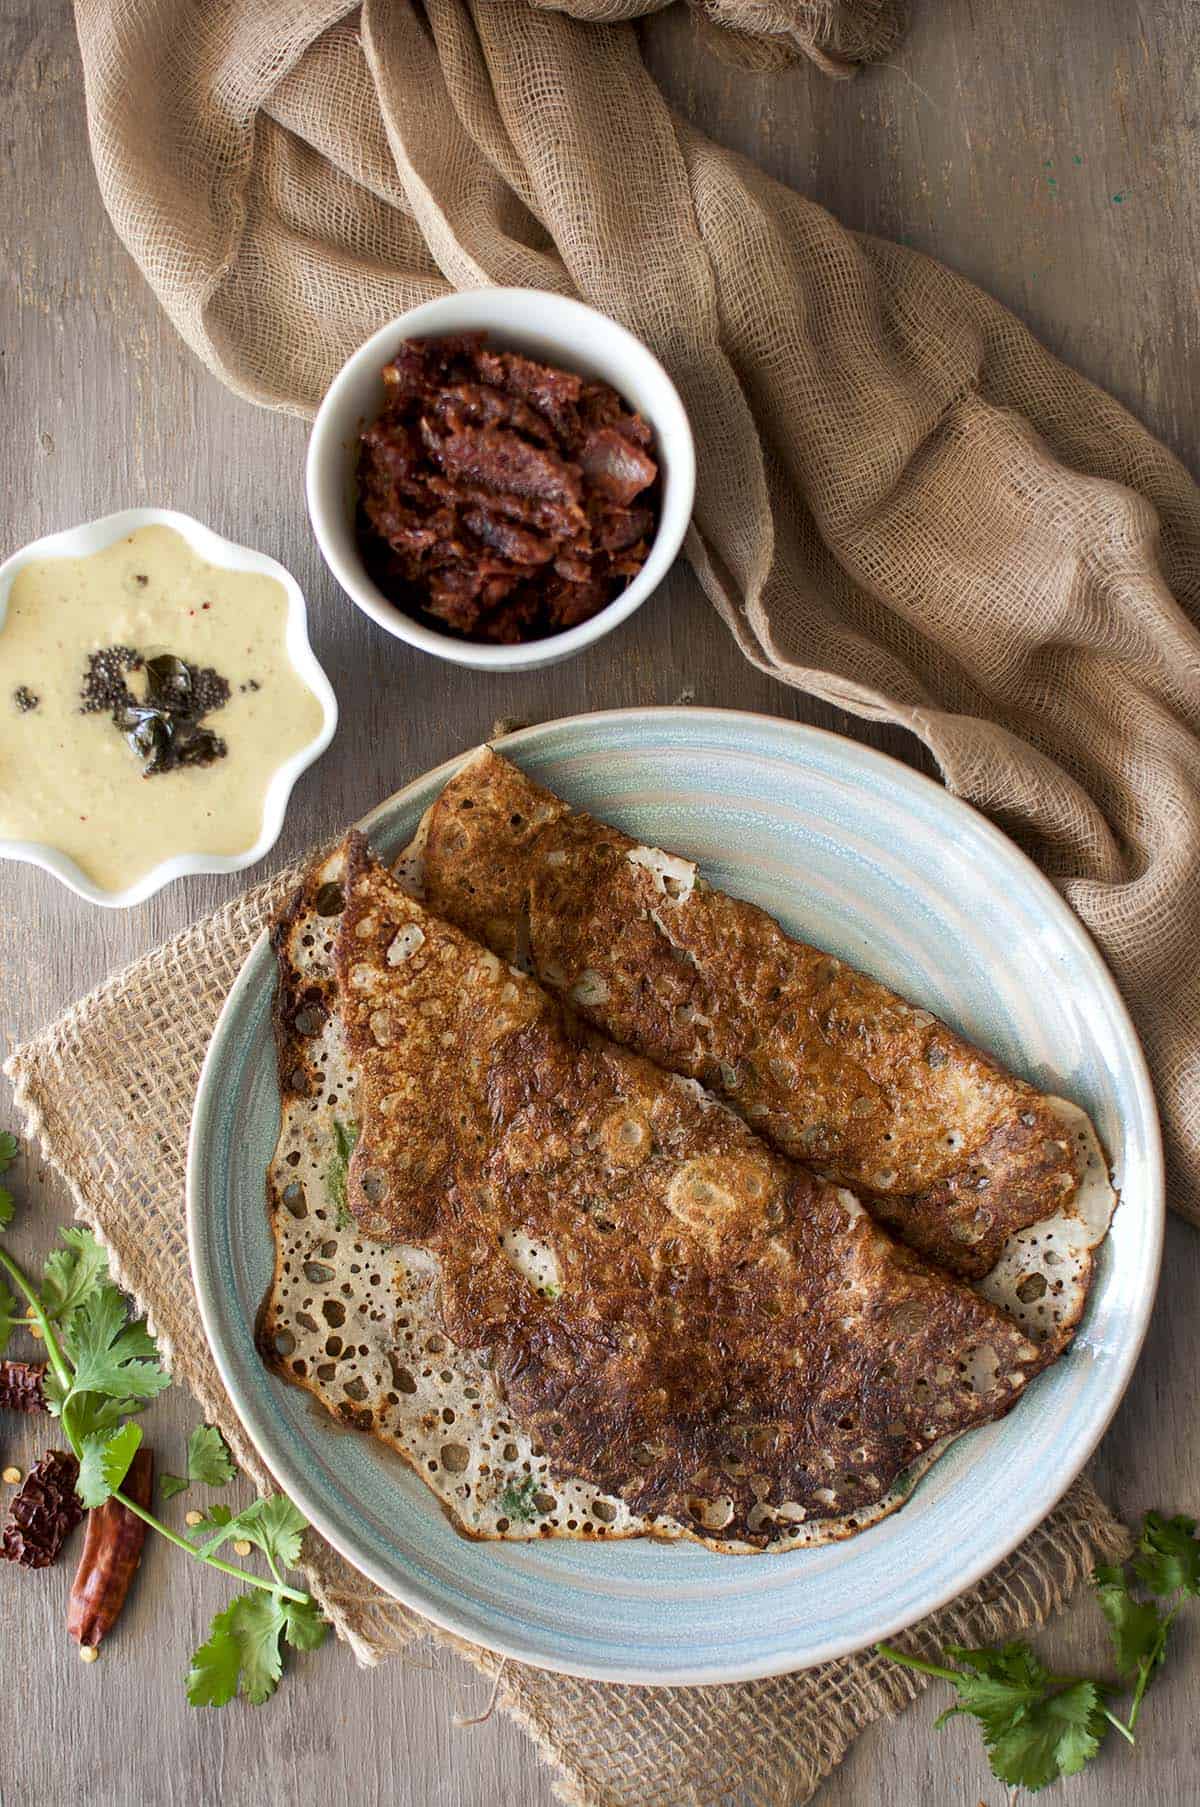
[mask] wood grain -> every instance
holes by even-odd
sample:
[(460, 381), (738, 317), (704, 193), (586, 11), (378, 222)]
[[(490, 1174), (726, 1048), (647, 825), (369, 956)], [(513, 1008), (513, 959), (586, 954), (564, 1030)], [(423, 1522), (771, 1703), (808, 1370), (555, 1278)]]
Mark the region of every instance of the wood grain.
[[(315, 646), (339, 693), (343, 724), (331, 753), (297, 788), (278, 862), (484, 732), (499, 715), (535, 719), (595, 708), (689, 700), (755, 709), (832, 726), (919, 761), (905, 736), (872, 732), (752, 671), (685, 574), (593, 653), (549, 673), (495, 679), (431, 663), (382, 636), (336, 593), (307, 531), (301, 488), (303, 426), (235, 401), (184, 350), (106, 224), (91, 175), (73, 30), (65, 0), (5, 0), (0, 4), (5, 272), (0, 358), (5, 551), (41, 533), (140, 501), (177, 506), (283, 559), (308, 592)], [(1052, 347), (1126, 401), (1185, 461), (1198, 462), (1195, 270), (1200, 204), (1194, 9), (1191, 0), (1063, 0), (1048, 9), (967, 0), (920, 0), (912, 33), (893, 65), (841, 86), (806, 70), (764, 77), (728, 69), (703, 55), (680, 8), (646, 26), (647, 54), (674, 101), (705, 127), (863, 229), (907, 240), (966, 272), (1015, 308)], [(488, 1687), (445, 1651), (425, 1651), (365, 1674), (341, 1648), (306, 1657), (269, 1709), (198, 1713), (184, 1705), (181, 1676), (225, 1586), (160, 1545), (150, 1548), (127, 1616), (95, 1667), (82, 1670), (62, 1628), (69, 1568), (3, 1578), (5, 1685), (0, 1691), (0, 1804), (197, 1807), (219, 1802), (474, 1807), (547, 1807), (552, 1788), (529, 1743), (502, 1715), (460, 1726), (486, 1709)], [(132, 912), (93, 912), (32, 868), (2, 868), (0, 966), (6, 1036), (26, 1036), (86, 988), (233, 892), (237, 879), (191, 879)], [(1098, 1458), (1099, 1485), (1121, 1510), (1198, 1508), (1200, 1479), (1192, 1406), (1199, 1355), (1200, 1238), (1172, 1222), (1160, 1303), (1142, 1364)], [(897, 1723), (868, 1732), (820, 1794), (821, 1807), (999, 1807), (1006, 1793), (989, 1777), (972, 1727), (930, 1731), (941, 1700), (928, 1696)], [(1076, 1807), (1185, 1807), (1200, 1800), (1195, 1633), (1187, 1655), (1155, 1690), (1137, 1759), (1115, 1750), (1062, 1796)], [(1085, 1601), (1047, 1633), (1047, 1647), (1076, 1666), (1102, 1658), (1097, 1616)], [(58, 1189), (36, 1170), (23, 1176), (27, 1247), (41, 1249), (66, 1208)], [(163, 1464), (177, 1466), (194, 1412), (171, 1394), (149, 1421)], [(0, 1425), (3, 1461), (25, 1465), (38, 1451), (36, 1426)]]

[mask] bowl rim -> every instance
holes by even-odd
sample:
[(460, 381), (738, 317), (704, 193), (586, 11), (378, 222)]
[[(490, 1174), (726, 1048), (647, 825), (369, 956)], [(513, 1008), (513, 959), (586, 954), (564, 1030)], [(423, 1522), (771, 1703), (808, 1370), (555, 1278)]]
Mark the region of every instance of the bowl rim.
[[(1110, 1397), (1054, 1485), (1051, 1502), (1010, 1520), (1000, 1547), (938, 1587), (916, 1615), (901, 1613), (870, 1636), (892, 1638), (961, 1596), (1008, 1556), (1043, 1522), (1090, 1460), (1122, 1402), (1144, 1346), (1160, 1280), (1166, 1216), (1164, 1159), (1157, 1104), (1141, 1039), (1105, 959), (1087, 929), (1057, 889), (1015, 842), (977, 809), (913, 766), (854, 737), (757, 711), (693, 705), (656, 705), (581, 712), (513, 731), (488, 743), (512, 757), (565, 729), (644, 723), (648, 715), (664, 731), (710, 721), (716, 728), (765, 727), (822, 746), (835, 745), (856, 782), (873, 771), (924, 797), (935, 792), (951, 823), (957, 821), (1020, 867), (1031, 890), (1088, 967), (1121, 1028), (1131, 1067), (1138, 1121), (1146, 1139), (1145, 1286), (1133, 1315), (1132, 1330), (1114, 1355)], [(479, 1630), (414, 1587), (403, 1590), (333, 1526), (314, 1499), (305, 1474), (263, 1431), (255, 1408), (248, 1409), (235, 1362), (222, 1338), (217, 1286), (203, 1219), (209, 1129), (218, 1107), (219, 1074), (226, 1043), (247, 998), (263, 980), (261, 967), (270, 943), (265, 929), (247, 952), (214, 1025), (202, 1066), (189, 1133), (185, 1185), (188, 1246), (193, 1286), (209, 1349), (244, 1431), (319, 1532), (357, 1572), (450, 1634), (481, 1643)], [(643, 1686), (723, 1685), (792, 1673), (858, 1653), (871, 1642), (829, 1639), (798, 1664), (782, 1659), (732, 1664), (720, 1673), (683, 1663), (668, 1672), (648, 1672), (631, 1660), (598, 1666), (559, 1655), (534, 1654), (519, 1638), (492, 1634), (484, 1647), (554, 1673)], [(464, 749), (407, 782), (363, 816), (357, 826), (366, 833), (419, 792), (452, 776), (472, 749)]]
[(289, 600), (284, 643), (294, 666), (322, 707), (322, 724), (317, 734), (273, 772), (264, 800), (262, 829), (253, 846), (239, 854), (177, 853), (160, 862), (122, 890), (109, 890), (90, 880), (73, 858), (47, 842), (0, 837), (0, 858), (38, 866), (86, 901), (108, 908), (125, 908), (141, 903), (177, 878), (199, 874), (240, 872), (262, 859), (276, 842), (282, 830), (291, 793), (299, 776), (327, 750), (336, 729), (339, 711), (334, 691), (308, 640), (306, 600), (297, 581), (283, 565), (265, 553), (226, 538), (198, 520), (179, 511), (148, 505), (128, 508), (37, 538), (11, 554), (0, 564), (0, 632), (2, 636), (12, 584), (21, 569), (34, 560), (86, 556), (103, 550), (142, 526), (161, 525), (175, 530), (200, 556), (218, 567), (271, 576), (282, 585)]
[[(696, 480), (695, 440), (686, 408), (671, 376), (650, 348), (623, 324), (573, 296), (518, 286), (490, 285), (436, 296), (405, 311), (374, 331), (345, 361), (327, 387), (312, 424), (305, 463), (305, 489), (310, 523), (326, 566), (349, 599), (394, 637), (455, 664), (486, 670), (524, 670), (557, 662), (585, 649), (629, 618), (666, 578), (687, 533), (694, 504)], [(349, 455), (343, 412), (346, 392), (367, 367), (380, 367), (394, 353), (397, 337), (430, 335), (443, 312), (486, 310), (489, 301), (530, 301), (543, 313), (596, 324), (665, 386), (665, 422), (662, 410), (649, 422), (670, 453), (658, 526), (645, 563), (624, 590), (590, 618), (555, 635), (510, 645), (471, 642), (426, 626), (389, 599), (369, 577), (359, 557), (348, 558), (333, 544), (326, 526), (331, 512), (319, 492), (322, 479), (332, 464), (343, 465)], [(447, 331), (474, 330), (467, 322), (456, 322)], [(505, 339), (505, 328), (496, 328), (498, 342)], [(492, 330), (483, 318), (477, 330)]]

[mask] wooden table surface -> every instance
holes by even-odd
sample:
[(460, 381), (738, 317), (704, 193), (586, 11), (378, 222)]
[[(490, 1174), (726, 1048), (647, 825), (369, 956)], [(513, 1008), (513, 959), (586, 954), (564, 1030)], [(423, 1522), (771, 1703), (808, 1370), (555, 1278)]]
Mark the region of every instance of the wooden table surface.
[[(819, 722), (917, 759), (912, 742), (875, 734), (754, 672), (685, 573), (596, 651), (547, 673), (496, 679), (427, 660), (386, 637), (338, 595), (309, 535), (301, 490), (305, 427), (234, 400), (183, 348), (105, 220), (88, 158), (78, 56), (65, 0), (0, 0), (5, 272), (3, 295), (3, 552), (40, 534), (138, 502), (176, 506), (285, 561), (308, 593), (315, 646), (339, 694), (343, 722), (331, 752), (297, 787), (277, 863), (511, 716), (535, 719), (618, 705), (696, 700)], [(806, 69), (770, 77), (734, 72), (702, 56), (678, 7), (647, 27), (648, 55), (675, 100), (703, 125), (827, 205), (847, 223), (917, 244), (978, 280), (1021, 314), (1048, 344), (1120, 398), (1195, 469), (1197, 464), (1197, 28), (1193, 0), (1060, 0), (1050, 6), (990, 0), (918, 0), (912, 33), (892, 64), (843, 86)], [(127, 1618), (96, 1666), (82, 1669), (62, 1625), (71, 1562), (40, 1576), (13, 1571), (3, 1578), (4, 1684), (0, 1689), (0, 1803), (194, 1807), (199, 1803), (393, 1802), (398, 1807), (544, 1807), (551, 1781), (521, 1733), (501, 1715), (471, 1727), (488, 1689), (452, 1656), (431, 1650), (367, 1673), (332, 1646), (301, 1662), (270, 1707), (196, 1713), (182, 1696), (186, 1660), (226, 1591), (219, 1578), (158, 1543), (149, 1550)], [(6, 866), (0, 879), (0, 977), (5, 1035), (16, 1040), (41, 1026), (84, 990), (233, 892), (237, 878), (190, 879), (131, 912), (93, 911), (33, 868)], [(1138, 1373), (1096, 1461), (1097, 1483), (1120, 1511), (1200, 1509), (1193, 1403), (1200, 1352), (1200, 1235), (1172, 1221), (1157, 1314)], [(897, 1723), (868, 1731), (818, 1797), (822, 1807), (999, 1807), (1007, 1792), (990, 1778), (972, 1725), (931, 1731), (944, 1696), (936, 1689)], [(1193, 1628), (1151, 1700), (1136, 1757), (1117, 1747), (1062, 1792), (1074, 1807), (1171, 1807), (1200, 1801), (1196, 1700), (1200, 1637)], [(1103, 1650), (1095, 1608), (1082, 1601), (1044, 1639), (1060, 1661), (1097, 1662)], [(25, 1247), (42, 1249), (66, 1209), (61, 1190), (34, 1171), (25, 1179)], [(174, 1393), (153, 1410), (153, 1442), (173, 1465), (196, 1412)], [(25, 1465), (39, 1450), (38, 1427), (3, 1423), (3, 1461)]]

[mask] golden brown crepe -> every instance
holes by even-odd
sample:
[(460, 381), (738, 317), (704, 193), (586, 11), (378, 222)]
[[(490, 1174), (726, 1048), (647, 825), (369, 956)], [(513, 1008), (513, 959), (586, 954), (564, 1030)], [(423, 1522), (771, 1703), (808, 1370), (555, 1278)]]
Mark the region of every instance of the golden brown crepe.
[(1084, 1156), (1059, 1107), (933, 1017), (832, 955), (789, 937), (766, 912), (708, 887), (691, 862), (648, 847), (567, 805), (486, 747), (467, 760), (428, 812), (409, 868), (428, 907), (531, 971), (595, 1027), (660, 1064), (699, 1080), (722, 1097), (778, 1150), (854, 1189), (875, 1217), (942, 1268), (973, 1278), (990, 1272), (1012, 1235), (1059, 1213), (1076, 1194)]
[(947, 1437), (1008, 1409), (1039, 1362), (1038, 1348), (993, 1306), (888, 1240), (850, 1195), (787, 1162), (699, 1087), (572, 1025), (541, 987), (420, 906), (353, 836), (346, 847), (345, 900), (336, 935), (337, 1013), (357, 1091), (358, 1135), (349, 1167), (348, 1206), (364, 1236), (421, 1250), (436, 1260), (438, 1313), (452, 1345), (481, 1355), (511, 1417), (566, 1480), (585, 1479), (645, 1518), (664, 1514), (702, 1535), (761, 1548), (779, 1544), (803, 1522), (871, 1516), (907, 1466)]

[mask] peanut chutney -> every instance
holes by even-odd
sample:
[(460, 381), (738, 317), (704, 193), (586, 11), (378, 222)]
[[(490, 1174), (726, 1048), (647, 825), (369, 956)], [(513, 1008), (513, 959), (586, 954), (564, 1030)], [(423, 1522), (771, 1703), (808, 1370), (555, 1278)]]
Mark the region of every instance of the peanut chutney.
[(295, 669), (287, 649), (288, 594), (274, 577), (208, 564), (174, 528), (149, 525), (89, 556), (34, 560), (14, 577), (0, 634), (0, 837), (39, 842), (70, 856), (89, 880), (109, 891), (122, 891), (162, 861), (178, 853), (241, 855), (260, 839), (266, 794), (277, 770), (317, 736), (323, 717), (322, 704)]

